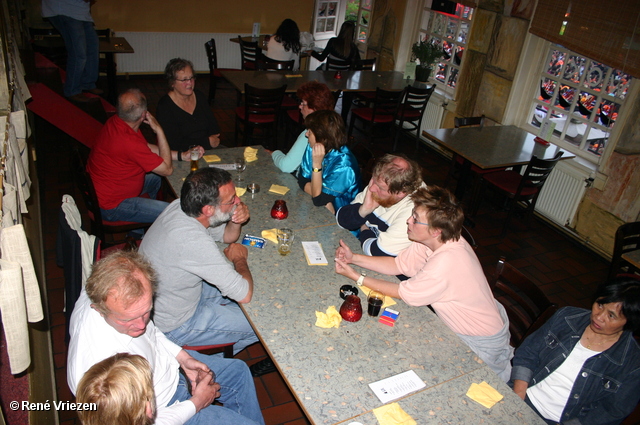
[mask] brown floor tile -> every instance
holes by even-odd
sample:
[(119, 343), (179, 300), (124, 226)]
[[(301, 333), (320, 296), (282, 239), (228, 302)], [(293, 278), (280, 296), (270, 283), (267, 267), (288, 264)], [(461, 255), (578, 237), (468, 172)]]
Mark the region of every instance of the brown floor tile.
[(306, 417), (296, 402), (291, 402), (289, 403), (283, 404), (265, 409), (262, 410), (263, 415), (266, 425), (276, 425)]

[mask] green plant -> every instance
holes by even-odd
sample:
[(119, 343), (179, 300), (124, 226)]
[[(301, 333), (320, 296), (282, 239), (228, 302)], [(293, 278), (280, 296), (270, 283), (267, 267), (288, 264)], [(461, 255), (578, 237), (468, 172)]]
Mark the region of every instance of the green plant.
[(441, 46), (434, 44), (430, 42), (425, 42), (424, 40), (420, 40), (412, 45), (412, 50), (413, 56), (419, 60), (421, 67), (433, 67), (434, 64), (438, 62), (443, 55), (443, 51)]

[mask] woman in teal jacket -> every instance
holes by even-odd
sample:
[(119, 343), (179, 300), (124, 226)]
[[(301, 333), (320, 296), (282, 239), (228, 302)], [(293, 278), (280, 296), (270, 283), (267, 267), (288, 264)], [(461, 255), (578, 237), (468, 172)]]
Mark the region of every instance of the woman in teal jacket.
[(346, 145), (346, 133), (344, 123), (340, 115), (333, 111), (316, 111), (306, 117), (305, 122), (309, 144), (304, 154), (298, 176), (298, 181), (301, 189), (312, 196), (313, 201), (315, 206), (325, 206), (334, 214), (341, 207), (350, 203), (360, 190), (360, 172), (357, 160)]

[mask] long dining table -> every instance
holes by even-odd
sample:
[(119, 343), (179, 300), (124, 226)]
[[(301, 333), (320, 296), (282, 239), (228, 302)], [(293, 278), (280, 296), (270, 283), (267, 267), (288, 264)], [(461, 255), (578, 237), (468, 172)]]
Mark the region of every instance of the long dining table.
[(351, 103), (351, 94), (355, 92), (375, 92), (377, 87), (390, 91), (400, 91), (410, 84), (414, 84), (413, 80), (407, 80), (402, 72), (394, 71), (340, 71), (340, 78), (336, 78), (336, 71), (247, 71), (225, 70), (221, 72), (222, 76), (232, 84), (239, 94), (244, 94), (246, 84), (255, 87), (267, 89), (278, 88), (286, 84), (286, 93), (295, 93), (302, 84), (311, 81), (317, 81), (327, 85), (332, 92), (342, 90), (345, 97), (342, 110), (342, 116), (346, 123)]
[[(453, 423), (529, 424), (545, 423), (433, 313), (427, 307), (410, 307), (400, 300), (392, 308), (401, 313), (394, 327), (389, 327), (366, 315), (366, 297), (362, 294), (364, 314), (359, 322), (341, 322), (339, 328), (323, 328), (316, 326), (316, 312), (325, 312), (330, 305), (339, 308), (343, 300), (339, 297), (340, 286), (353, 282), (335, 273), (333, 263), (334, 252), (341, 238), (356, 252), (361, 252), (357, 239), (336, 224), (334, 216), (323, 207), (314, 207), (309, 196), (298, 188), (296, 178), (290, 174), (280, 172), (273, 164), (268, 152), (259, 146), (257, 161), (247, 163), (241, 187), (253, 182), (260, 185), (260, 192), (252, 194), (247, 192), (240, 197), (250, 210), (251, 216), (242, 233), (260, 237), (262, 230), (286, 227), (294, 230), (295, 238), (291, 253), (286, 256), (279, 255), (275, 244), (267, 241), (264, 248), (249, 247), (248, 261), (254, 281), (253, 301), (241, 305), (254, 330), (311, 423), (316, 424), (335, 424), (357, 422), (366, 425), (378, 424), (373, 410), (384, 405), (367, 384), (411, 370), (424, 382), (425, 387), (395, 400), (403, 410), (420, 424)], [(505, 397), (491, 408), (486, 408), (465, 396), (471, 384), (486, 381)], [(327, 265), (308, 266), (300, 241), (319, 241), (328, 261)], [(189, 169), (189, 163), (178, 162), (169, 183), (177, 194)], [(233, 164), (235, 157), (242, 156), (244, 148), (229, 148), (210, 151), (221, 158), (220, 164)], [(288, 218), (279, 221), (270, 217), (271, 206), (278, 199), (286, 200), (289, 212)], [(286, 186), (291, 190), (284, 195), (269, 193), (271, 184)], [(369, 276), (384, 277), (370, 271)], [(201, 158), (200, 166), (208, 166)]]
[(535, 141), (536, 136), (518, 127), (511, 125), (505, 126), (493, 126), (429, 129), (423, 131), (422, 135), (432, 141), (457, 154), (464, 159), (461, 175), (455, 193), (458, 200), (462, 200), (467, 186), (472, 163), (482, 169), (489, 169), (503, 167), (518, 167), (528, 164), (534, 155), (541, 159), (553, 159), (558, 152), (563, 151), (562, 160), (574, 158), (574, 155), (551, 143), (547, 145), (539, 143)]

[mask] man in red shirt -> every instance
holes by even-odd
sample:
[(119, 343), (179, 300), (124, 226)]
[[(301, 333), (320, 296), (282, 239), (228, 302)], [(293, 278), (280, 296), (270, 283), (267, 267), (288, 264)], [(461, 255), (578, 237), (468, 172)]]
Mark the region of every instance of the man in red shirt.
[[(110, 118), (102, 129), (90, 154), (87, 167), (95, 188), (103, 218), (108, 221), (153, 222), (169, 203), (155, 199), (161, 184), (161, 176), (170, 176), (173, 171), (172, 159), (177, 159), (177, 152), (171, 151), (162, 128), (157, 121), (147, 110), (146, 97), (137, 89), (130, 89), (119, 96), (118, 102), (117, 115)], [(148, 124), (157, 136), (157, 145), (149, 144), (139, 129), (142, 123)], [(199, 157), (205, 151), (200, 150)], [(146, 193), (149, 197), (140, 197)]]

